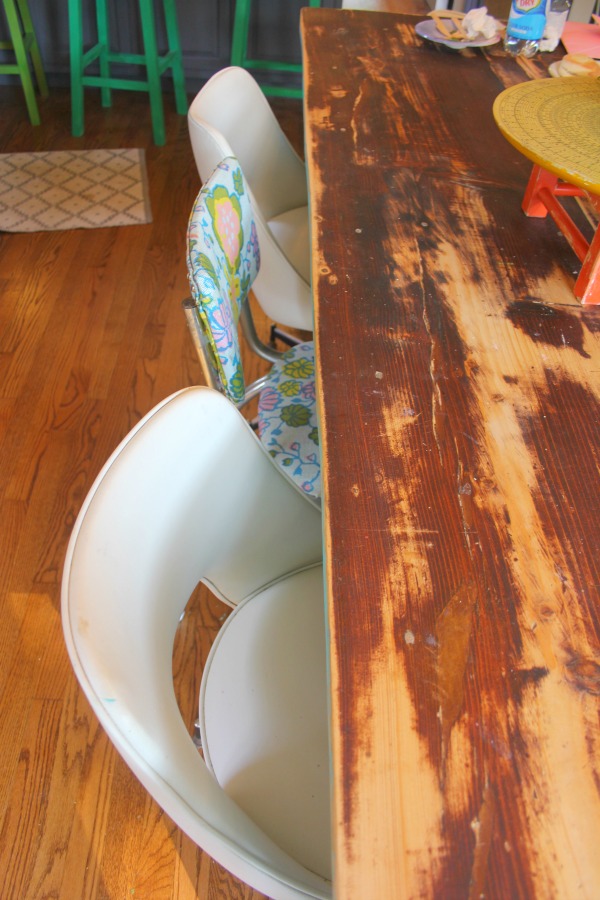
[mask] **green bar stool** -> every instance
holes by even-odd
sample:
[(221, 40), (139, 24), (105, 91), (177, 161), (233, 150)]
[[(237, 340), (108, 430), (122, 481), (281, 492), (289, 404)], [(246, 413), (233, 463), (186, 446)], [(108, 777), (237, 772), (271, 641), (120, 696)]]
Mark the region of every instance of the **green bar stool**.
[(40, 118), (30, 66), (31, 62), (40, 95), (45, 98), (48, 94), (48, 89), (39, 49), (28, 6), (27, 0), (3, 0), (3, 5), (9, 29), (10, 40), (0, 42), (0, 50), (8, 50), (15, 53), (16, 63), (0, 63), (0, 74), (16, 74), (20, 76), (30, 120), (33, 125), (40, 125)]
[[(69, 14), (71, 74), (72, 130), (73, 136), (81, 136), (84, 132), (84, 87), (100, 87), (102, 107), (111, 106), (111, 89), (117, 89), (148, 92), (149, 96), (154, 140), (157, 145), (165, 144), (165, 130), (161, 86), (161, 75), (170, 68), (172, 74), (177, 114), (186, 115), (188, 107), (176, 11), (175, 0), (162, 0), (166, 28), (168, 51), (163, 57), (158, 54), (153, 0), (138, 0), (141, 19), (144, 54), (136, 54), (111, 51), (107, 0), (95, 0), (98, 42), (84, 52), (83, 43), (82, 0), (69, 0)], [(146, 76), (141, 79), (118, 77), (111, 75), (110, 67), (112, 63), (131, 64), (145, 67)], [(99, 73), (95, 75), (84, 74), (86, 69), (94, 61), (98, 62)]]
[[(231, 59), (231, 65), (249, 69), (260, 69), (266, 71), (285, 73), (289, 72), (298, 73), (302, 71), (302, 64), (260, 59), (252, 59), (247, 56), (249, 30), (251, 11), (251, 0), (236, 0), (232, 40)], [(266, 95), (298, 98), (302, 98), (302, 88), (292, 87), (261, 85), (263, 91)], [(308, 5), (312, 7), (320, 7), (320, 0), (309, 0)]]

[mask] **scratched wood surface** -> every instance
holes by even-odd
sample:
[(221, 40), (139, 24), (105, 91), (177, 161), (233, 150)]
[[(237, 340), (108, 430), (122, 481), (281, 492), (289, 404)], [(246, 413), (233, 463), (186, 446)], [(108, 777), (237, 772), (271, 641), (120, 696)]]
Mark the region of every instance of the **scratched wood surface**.
[(571, 291), (579, 263), (551, 221), (527, 219), (519, 208), (531, 165), (500, 135), (492, 119), (492, 99), (509, 84), (545, 74), (546, 60), (516, 62), (498, 48), (454, 53), (420, 41), (410, 17), (339, 10), (304, 10), (305, 124), (312, 210), (313, 254), (330, 631), (336, 898), (597, 898), (600, 882), (600, 648), (598, 522), (600, 507), (600, 311), (577, 304)]

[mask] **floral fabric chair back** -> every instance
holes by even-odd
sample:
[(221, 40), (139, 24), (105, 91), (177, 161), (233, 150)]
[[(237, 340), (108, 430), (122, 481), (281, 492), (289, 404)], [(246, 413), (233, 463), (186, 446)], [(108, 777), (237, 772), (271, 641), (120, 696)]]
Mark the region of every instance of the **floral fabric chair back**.
[(187, 267), (192, 296), (205, 337), (209, 354), (223, 392), (236, 404), (244, 400), (245, 386), (238, 333), (238, 323), (241, 309), (260, 267), (260, 256), (256, 229), (247, 188), (238, 162), (233, 156), (222, 161), (202, 188), (195, 202), (189, 219), (187, 249)]

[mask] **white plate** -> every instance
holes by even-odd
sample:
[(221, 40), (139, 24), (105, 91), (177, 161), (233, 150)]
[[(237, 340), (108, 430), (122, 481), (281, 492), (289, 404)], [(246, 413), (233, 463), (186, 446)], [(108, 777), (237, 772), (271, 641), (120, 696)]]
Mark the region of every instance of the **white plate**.
[(500, 39), (500, 33), (490, 38), (475, 39), (468, 41), (456, 41), (445, 38), (437, 28), (437, 27), (432, 19), (420, 21), (415, 27), (416, 32), (422, 37), (433, 42), (442, 44), (453, 49), (458, 50), (466, 48), (472, 48), (489, 46), (497, 43)]

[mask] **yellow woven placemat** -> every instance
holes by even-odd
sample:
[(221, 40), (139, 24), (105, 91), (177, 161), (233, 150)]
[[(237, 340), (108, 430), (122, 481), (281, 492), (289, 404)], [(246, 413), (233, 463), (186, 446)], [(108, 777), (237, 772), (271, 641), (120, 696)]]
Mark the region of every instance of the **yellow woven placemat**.
[(600, 79), (584, 76), (534, 80), (513, 86), (502, 92), (494, 101), (493, 112), (497, 124), (504, 137), (531, 160), (571, 183), (600, 194)]

